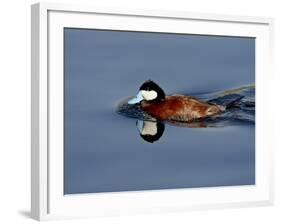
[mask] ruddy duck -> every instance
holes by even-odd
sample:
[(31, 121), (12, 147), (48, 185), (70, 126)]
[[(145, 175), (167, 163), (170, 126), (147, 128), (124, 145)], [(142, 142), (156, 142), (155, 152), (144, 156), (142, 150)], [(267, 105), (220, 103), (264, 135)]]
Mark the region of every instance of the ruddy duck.
[(148, 80), (141, 85), (138, 93), (135, 97), (128, 101), (128, 104), (135, 104), (140, 103), (141, 109), (147, 112), (152, 116), (159, 120), (167, 120), (185, 122), (195, 121), (194, 120), (208, 117), (216, 115), (224, 111), (226, 107), (221, 105), (213, 104), (201, 101), (194, 97), (182, 95), (176, 95), (166, 96), (165, 92), (154, 82), (150, 80)]

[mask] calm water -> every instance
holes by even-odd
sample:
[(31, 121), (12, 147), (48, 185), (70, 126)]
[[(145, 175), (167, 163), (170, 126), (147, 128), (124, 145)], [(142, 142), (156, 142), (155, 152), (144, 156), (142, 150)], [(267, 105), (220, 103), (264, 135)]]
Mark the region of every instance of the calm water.
[[(241, 38), (162, 34), (70, 29), (65, 29), (65, 155), (64, 189), (65, 194), (176, 188), (240, 185), (255, 185), (255, 161), (254, 86), (234, 91), (223, 91), (255, 83), (255, 42), (253, 38)], [(136, 124), (136, 120), (145, 118), (138, 111), (126, 108), (123, 100), (135, 94), (142, 82), (149, 78), (155, 80), (169, 94), (179, 93), (196, 96), (205, 100), (220, 103), (227, 102), (227, 97), (237, 93), (245, 97), (239, 101), (239, 106), (218, 117), (204, 122), (206, 128), (197, 128), (183, 127), (176, 124), (165, 124), (165, 131), (159, 140), (153, 143), (146, 142), (140, 136)]]

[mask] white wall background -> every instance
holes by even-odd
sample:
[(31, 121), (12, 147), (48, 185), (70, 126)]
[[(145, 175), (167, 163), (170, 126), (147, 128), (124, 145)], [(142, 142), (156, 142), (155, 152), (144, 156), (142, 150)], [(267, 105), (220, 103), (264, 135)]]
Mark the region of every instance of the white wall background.
[[(35, 222), (29, 218), (30, 198), (30, 4), (37, 1), (25, 0), (1, 0), (0, 10), (0, 116), (0, 223), (30, 223)], [(281, 14), (281, 8), (278, 0), (228, 0), (172, 0), (168, 1), (160, 0), (105, 0), (101, 1), (95, 0), (80, 0), (79, 4), (88, 4), (100, 6), (112, 7), (146, 9), (180, 10), (198, 12), (203, 12), (276, 17), (275, 38), (275, 77), (272, 88), (272, 97), (271, 101), (272, 113), (276, 120), (269, 131), (273, 134), (275, 145), (275, 180), (276, 198), (274, 207), (267, 207), (202, 211), (197, 211), (182, 213), (174, 213), (168, 214), (111, 218), (101, 218), (93, 220), (65, 221), (58, 223), (120, 223), (124, 224), (129, 223), (212, 223), (220, 224), (245, 223), (281, 223), (281, 197), (279, 189), (281, 185), (280, 164), (281, 149), (279, 140), (280, 128), (280, 98), (281, 94), (280, 81), (280, 64)], [(73, 0), (65, 1), (58, 0), (57, 2), (78, 2)], [(274, 79), (269, 75), (268, 78)]]

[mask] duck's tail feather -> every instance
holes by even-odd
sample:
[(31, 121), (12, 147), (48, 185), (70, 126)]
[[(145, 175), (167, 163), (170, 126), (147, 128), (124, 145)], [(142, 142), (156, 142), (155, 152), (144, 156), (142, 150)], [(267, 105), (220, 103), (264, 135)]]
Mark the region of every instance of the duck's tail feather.
[(224, 107), (226, 109), (236, 106), (237, 106), (241, 99), (245, 97), (244, 96), (237, 94), (228, 94), (230, 95), (225, 95), (208, 101), (209, 103), (213, 103)]

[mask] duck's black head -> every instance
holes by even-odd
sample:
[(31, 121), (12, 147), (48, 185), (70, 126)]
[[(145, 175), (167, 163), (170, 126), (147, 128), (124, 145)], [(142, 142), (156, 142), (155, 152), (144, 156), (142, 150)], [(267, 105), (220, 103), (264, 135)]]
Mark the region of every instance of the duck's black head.
[(128, 101), (129, 104), (135, 104), (140, 102), (143, 100), (148, 101), (152, 101), (159, 102), (165, 99), (165, 93), (161, 87), (157, 84), (151, 80), (146, 80), (140, 87), (137, 96)]

